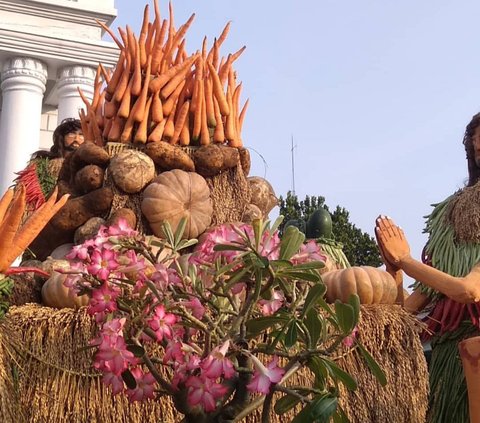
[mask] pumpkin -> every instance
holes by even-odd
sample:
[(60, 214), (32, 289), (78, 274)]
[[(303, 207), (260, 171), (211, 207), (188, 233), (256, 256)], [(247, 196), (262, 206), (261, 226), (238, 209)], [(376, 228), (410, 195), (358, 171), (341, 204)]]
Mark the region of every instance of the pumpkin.
[(306, 223), (306, 234), (307, 238), (318, 238), (322, 237), (327, 238), (332, 238), (332, 219), (330, 213), (322, 207), (313, 212)]
[(50, 307), (59, 309), (64, 308), (72, 308), (77, 309), (82, 306), (88, 305), (89, 299), (88, 295), (77, 296), (74, 292), (64, 285), (64, 282), (68, 275), (53, 271), (50, 277), (42, 287), (41, 294), (43, 304)]
[(387, 272), (379, 268), (375, 268), (370, 266), (356, 266), (337, 270), (328, 272), (322, 275), (322, 278), (327, 287), (326, 300), (332, 304), (336, 299), (347, 303), (351, 294), (358, 294), (361, 304), (394, 304), (397, 297), (397, 285), (395, 279)]
[(181, 218), (186, 218), (186, 227), (182, 238), (197, 238), (211, 223), (213, 211), (209, 188), (205, 179), (197, 173), (175, 169), (160, 174), (144, 189), (141, 209), (153, 232), (156, 236), (163, 237), (162, 224), (167, 220), (175, 233)]

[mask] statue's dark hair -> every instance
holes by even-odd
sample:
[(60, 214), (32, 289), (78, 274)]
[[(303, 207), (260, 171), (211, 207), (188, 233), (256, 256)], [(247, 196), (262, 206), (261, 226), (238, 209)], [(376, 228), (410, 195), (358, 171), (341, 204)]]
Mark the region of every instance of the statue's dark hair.
[(465, 147), (468, 169), (468, 174), (469, 174), (467, 186), (471, 186), (475, 184), (480, 178), (480, 169), (475, 162), (475, 158), (473, 142), (473, 137), (475, 130), (480, 124), (480, 113), (473, 116), (470, 122), (467, 126), (464, 134), (463, 143)]
[(41, 150), (35, 152), (32, 156), (33, 158), (37, 157), (41, 157), (56, 158), (64, 156), (64, 137), (69, 133), (76, 132), (82, 129), (81, 126), (81, 122), (79, 119), (71, 118), (65, 118), (57, 127), (53, 133), (53, 144), (49, 151)]

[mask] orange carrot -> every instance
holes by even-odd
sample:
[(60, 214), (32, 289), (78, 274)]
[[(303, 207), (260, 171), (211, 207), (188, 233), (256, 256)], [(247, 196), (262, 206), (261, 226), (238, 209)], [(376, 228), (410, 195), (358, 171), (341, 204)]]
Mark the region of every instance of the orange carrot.
[(96, 145), (103, 146), (103, 139), (102, 134), (95, 116), (93, 109), (89, 110), (90, 125), (93, 137), (93, 140)]
[(186, 81), (184, 79), (177, 87), (173, 93), (162, 103), (164, 116), (169, 116), (173, 111), (175, 105), (178, 101), (179, 96), (184, 87)]
[(212, 80), (213, 86), (213, 93), (218, 102), (220, 109), (221, 114), (227, 116), (230, 112), (229, 106), (223, 90), (223, 85), (220, 80), (219, 76), (217, 72), (211, 63), (207, 62), (207, 65), (209, 69)]
[(147, 139), (147, 142), (158, 142), (162, 140), (162, 138), (167, 119), (165, 118), (156, 125), (154, 129), (150, 134)]
[(174, 118), (175, 113), (171, 113), (168, 117), (165, 126), (163, 134), (163, 138), (167, 140), (170, 140), (173, 136), (175, 131)]
[(218, 49), (222, 45), (226, 38), (230, 29), (231, 21), (228, 21), (222, 32), (218, 38)]
[(114, 93), (113, 95), (113, 99), (118, 102), (120, 103), (122, 99), (129, 82), (130, 78), (130, 63), (131, 61), (130, 54), (126, 53), (126, 56), (125, 67), (122, 73), (122, 75), (118, 83)]
[(105, 98), (106, 92), (102, 91), (101, 95), (100, 93), (100, 98), (97, 105), (95, 113), (95, 117), (99, 126), (99, 127), (103, 128), (104, 126), (104, 112)]
[(149, 118), (149, 114), (152, 102), (152, 97), (150, 96), (147, 101), (146, 103), (144, 117), (137, 129), (134, 138), (134, 142), (139, 143), (145, 144), (147, 141), (147, 133)]
[(144, 9), (144, 13), (143, 18), (141, 29), (138, 41), (140, 62), (141, 67), (144, 69), (147, 63), (147, 58), (145, 42), (147, 38), (149, 22), (149, 5), (147, 4)]
[(187, 31), (191, 25), (195, 17), (195, 13), (193, 13), (187, 21), (187, 22), (183, 24), (175, 35), (173, 39), (170, 44), (165, 51), (165, 57), (167, 61), (168, 62), (171, 58), (173, 55), (174, 50), (179, 46), (185, 35)]
[(133, 31), (129, 25), (127, 25), (126, 28), (127, 32), (128, 44), (127, 49), (129, 53), (131, 59), (130, 66), (130, 72), (134, 72), (135, 68), (135, 59), (137, 52), (137, 45), (136, 38), (133, 32)]
[(111, 96), (114, 94), (119, 81), (120, 80), (123, 73), (123, 70), (125, 66), (125, 53), (123, 50), (120, 54), (120, 55), (113, 73), (107, 85), (106, 92)]
[(154, 75), (158, 73), (160, 69), (160, 64), (162, 60), (163, 54), (163, 40), (165, 36), (167, 28), (167, 24), (168, 24), (167, 20), (163, 20), (163, 21), (160, 27), (160, 22), (157, 22), (157, 27), (156, 31), (155, 40), (152, 53), (152, 74)]
[(1, 199), (0, 202), (0, 228), (2, 223), (6, 212), (14, 196), (14, 188), (9, 188), (4, 194)]
[(213, 95), (213, 90), (211, 77), (204, 79), (205, 96), (205, 100), (206, 112), (208, 126), (214, 128), (216, 124), (216, 121), (213, 100), (214, 96)]
[(86, 111), (82, 108), (79, 112), (81, 124), (82, 132), (86, 141), (92, 141), (94, 140), (93, 131), (89, 124), (89, 115), (84, 112)]
[(121, 102), (117, 112), (117, 115), (122, 118), (127, 119), (130, 113), (131, 106), (132, 90), (133, 78), (132, 78), (129, 83), (126, 90), (125, 91)]
[(159, 21), (160, 23), (161, 19), (160, 9), (159, 7), (158, 0), (154, 0), (154, 5), (155, 19)]
[(155, 38), (155, 33), (157, 25), (156, 20), (152, 23), (148, 23), (148, 27), (147, 36), (144, 43), (145, 44), (145, 48), (146, 56), (147, 57), (152, 54), (153, 49), (153, 45)]
[(113, 118), (105, 118), (104, 121), (104, 126), (102, 134), (102, 136), (104, 139), (108, 139), (108, 135), (110, 132), (113, 122)]
[(174, 132), (172, 138), (170, 139), (170, 143), (172, 144), (176, 144), (179, 139), (181, 132), (185, 125), (185, 122), (187, 118), (189, 111), (190, 102), (186, 100), (180, 108), (178, 112), (174, 126)]
[(102, 22), (97, 19), (94, 20), (111, 36), (111, 37), (115, 43), (116, 43), (120, 50), (124, 50), (124, 46), (118, 39), (110, 28)]
[(202, 145), (206, 145), (210, 144), (210, 137), (208, 125), (207, 120), (206, 105), (205, 96), (202, 96), (202, 106), (201, 123), (200, 144)]
[(185, 61), (177, 65), (172, 67), (162, 74), (150, 81), (149, 90), (152, 92), (159, 90), (165, 86), (170, 80), (172, 78), (184, 69), (186, 68), (190, 68), (193, 63), (199, 55), (199, 53), (196, 53), (189, 58)]
[(188, 72), (190, 72), (190, 67), (188, 66), (184, 66), (186, 67), (181, 68), (179, 72), (173, 77), (170, 80), (161, 90), (161, 97), (164, 99), (170, 96), (178, 87), (182, 82), (185, 83), (185, 78)]
[(207, 59), (207, 38), (205, 35), (203, 40), (202, 47), (202, 55), (203, 61), (206, 61)]
[(232, 95), (230, 90), (231, 89), (227, 88), (227, 99), (228, 103), (231, 113), (226, 117), (225, 134), (226, 138), (229, 142), (229, 145), (233, 147), (236, 139), (235, 122), (235, 118), (233, 112), (232, 114), (233, 104)]
[(225, 142), (225, 138), (224, 127), (217, 99), (215, 97), (213, 100), (216, 120), (216, 124), (213, 136), (213, 141), (217, 143), (223, 143)]
[(100, 63), (99, 66), (101, 73), (106, 84), (108, 84), (111, 78), (111, 74), (109, 70), (108, 72), (103, 65), (103, 64)]
[(239, 115), (238, 124), (238, 130), (240, 133), (243, 126), (243, 123), (246, 111), (248, 107), (249, 101), (249, 99), (247, 99), (243, 106), (241, 111)]
[[(0, 248), (0, 259), (3, 261), (8, 254), (10, 249), (12, 248), (12, 244), (25, 210), (26, 202), (26, 190), (24, 185), (20, 184), (15, 193), (11, 202), (10, 206), (7, 211), (1, 225)], [(1, 271), (6, 269), (0, 269)]]
[(84, 104), (85, 104), (87, 113), (89, 112), (92, 107), (90, 102), (86, 97), (80, 87), (77, 86), (77, 90)]
[(187, 146), (190, 144), (190, 140), (189, 121), (189, 117), (187, 113), (186, 121), (181, 131), (179, 142), (180, 146)]
[(187, 40), (183, 39), (180, 44), (177, 51), (176, 56), (173, 63), (174, 66), (177, 65), (183, 61), (183, 55), (185, 52), (185, 45), (186, 41)]
[(131, 94), (133, 96), (137, 96), (140, 94), (142, 86), (142, 70), (140, 48), (139, 43), (134, 36), (135, 47), (136, 45), (134, 59), (133, 58), (134, 65), (134, 71), (132, 77)]
[(106, 119), (112, 118), (117, 114), (120, 104), (113, 99), (110, 101), (105, 102), (104, 110), (104, 114)]
[(122, 143), (130, 143), (133, 131), (133, 129), (135, 122), (133, 118), (133, 113), (131, 113), (126, 121), (122, 132), (120, 136), (120, 140), (118, 140)]
[(193, 119), (194, 119), (193, 123), (192, 138), (193, 141), (197, 141), (201, 133), (202, 121), (202, 111), (204, 96), (204, 85), (202, 79), (196, 79), (196, 87), (197, 95), (195, 100), (196, 102)]
[(125, 119), (118, 117), (120, 116), (114, 116), (110, 131), (107, 138), (109, 142), (119, 142), (122, 133), (126, 122)]
[(157, 91), (153, 93), (153, 100), (151, 110), (152, 108), (152, 121), (156, 123), (158, 123), (162, 121), (164, 117), (163, 114), (163, 107), (162, 102), (160, 97), (160, 93), (161, 92)]
[(131, 114), (135, 122), (140, 122), (143, 120), (145, 112), (145, 107), (147, 99), (148, 89), (149, 86), (148, 81), (150, 80), (151, 66), (151, 56), (148, 60), (144, 83), (142, 90), (133, 107), (132, 106)]

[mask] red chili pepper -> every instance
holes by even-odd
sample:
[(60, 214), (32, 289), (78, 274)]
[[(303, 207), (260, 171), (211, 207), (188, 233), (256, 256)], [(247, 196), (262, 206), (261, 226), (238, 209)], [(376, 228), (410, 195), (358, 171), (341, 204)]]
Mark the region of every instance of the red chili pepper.
[(34, 267), (10, 267), (10, 268), (6, 270), (5, 274), (8, 275), (26, 273), (32, 272), (45, 277), (50, 277), (50, 274), (41, 269)]

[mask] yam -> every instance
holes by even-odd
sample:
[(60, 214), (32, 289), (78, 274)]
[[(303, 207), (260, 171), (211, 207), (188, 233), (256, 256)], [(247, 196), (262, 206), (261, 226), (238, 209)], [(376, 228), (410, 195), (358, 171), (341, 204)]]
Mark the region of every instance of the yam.
[(120, 219), (124, 219), (131, 228), (136, 228), (137, 221), (137, 217), (134, 211), (128, 208), (119, 208), (112, 213), (107, 220), (106, 223), (107, 226), (117, 225), (119, 223)]
[(189, 172), (195, 172), (195, 166), (193, 161), (187, 153), (180, 148), (165, 142), (153, 142), (146, 145), (145, 152), (162, 171), (177, 169), (183, 170)]
[(104, 170), (100, 166), (96, 165), (87, 165), (81, 169), (77, 172), (74, 178), (76, 191), (83, 194), (90, 192), (101, 187), (103, 183), (104, 177)]
[(214, 176), (230, 168), (237, 166), (240, 159), (238, 149), (214, 144), (203, 146), (194, 152), (194, 160), (196, 171), (203, 176)]
[(76, 149), (72, 155), (72, 161), (75, 165), (78, 164), (86, 165), (87, 164), (92, 164), (97, 165), (103, 168), (107, 166), (110, 160), (110, 156), (104, 148), (88, 142), (85, 142)]
[(240, 148), (242, 149), (238, 149), (240, 160), (241, 166), (243, 170), (245, 176), (248, 176), (250, 172), (251, 166), (251, 160), (249, 150), (245, 148)]
[(147, 155), (139, 151), (131, 150), (124, 150), (111, 159), (108, 170), (116, 186), (126, 193), (132, 194), (140, 192), (155, 176), (155, 166), (153, 160)]
[(95, 237), (97, 234), (101, 226), (105, 226), (105, 219), (98, 217), (93, 217), (88, 220), (82, 225), (76, 229), (74, 236), (74, 243), (78, 245), (83, 243), (87, 240)]

